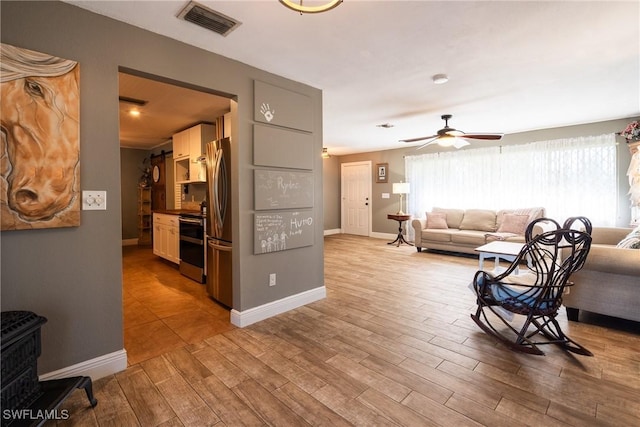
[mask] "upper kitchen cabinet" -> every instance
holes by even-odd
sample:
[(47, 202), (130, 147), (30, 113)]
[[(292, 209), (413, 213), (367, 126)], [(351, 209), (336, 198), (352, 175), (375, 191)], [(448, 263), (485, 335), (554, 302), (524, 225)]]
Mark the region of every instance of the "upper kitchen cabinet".
[(175, 134), (174, 134), (172, 139), (173, 141), (173, 156), (174, 160), (183, 159), (189, 157), (190, 153), (190, 128), (183, 131)]
[(206, 182), (206, 167), (202, 159), (205, 149), (206, 143), (215, 139), (215, 126), (210, 124), (201, 124), (175, 134), (173, 137), (173, 152), (175, 171), (175, 179), (177, 184), (201, 183)]

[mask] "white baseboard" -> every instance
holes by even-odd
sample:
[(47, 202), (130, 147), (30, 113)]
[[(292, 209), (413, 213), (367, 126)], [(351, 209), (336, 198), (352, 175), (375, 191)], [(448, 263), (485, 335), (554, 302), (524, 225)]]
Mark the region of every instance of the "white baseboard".
[(138, 245), (138, 238), (133, 238), (131, 239), (123, 239), (122, 242), (122, 246), (133, 246)]
[(61, 369), (38, 376), (41, 381), (79, 376), (88, 376), (95, 380), (111, 375), (124, 370), (127, 368), (127, 355), (126, 350), (122, 350), (111, 353), (92, 359)]
[(337, 234), (341, 234), (342, 232), (342, 230), (340, 229), (332, 229), (328, 230), (324, 230), (324, 236)]
[(313, 302), (326, 298), (326, 290), (325, 285), (317, 288), (294, 295), (240, 312), (236, 310), (231, 310), (231, 323), (236, 326), (241, 327), (245, 327), (257, 322)]

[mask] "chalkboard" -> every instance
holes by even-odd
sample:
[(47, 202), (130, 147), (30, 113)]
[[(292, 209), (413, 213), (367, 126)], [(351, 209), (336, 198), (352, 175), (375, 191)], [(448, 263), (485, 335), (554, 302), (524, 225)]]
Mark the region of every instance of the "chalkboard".
[(254, 187), (255, 209), (260, 210), (313, 207), (314, 183), (313, 173), (309, 172), (297, 172), (279, 171), (256, 169), (254, 172)]
[(288, 250), (306, 246), (311, 246), (314, 242), (314, 218), (313, 210), (303, 210), (301, 211), (275, 211), (267, 213), (256, 213), (254, 220), (254, 254), (261, 254)]
[(313, 129), (313, 103), (309, 96), (295, 92), (263, 82), (255, 80), (254, 85), (254, 120), (258, 122), (311, 132)]
[(310, 170), (314, 167), (314, 159), (318, 158), (320, 154), (320, 149), (314, 152), (314, 142), (313, 135), (305, 133), (263, 125), (254, 124), (254, 133), (253, 137), (254, 145), (254, 165), (259, 166), (281, 167)]

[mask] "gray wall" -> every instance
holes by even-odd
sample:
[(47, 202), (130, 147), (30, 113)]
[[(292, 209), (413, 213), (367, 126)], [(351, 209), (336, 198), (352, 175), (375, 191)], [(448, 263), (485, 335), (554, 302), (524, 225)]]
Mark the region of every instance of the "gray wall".
[(150, 152), (146, 150), (123, 148), (120, 151), (121, 188), (121, 204), (122, 226), (122, 239), (134, 239), (138, 237), (138, 221), (137, 210), (138, 182), (142, 174), (143, 160), (149, 156)]
[[(340, 164), (345, 163), (371, 160), (375, 174), (375, 163), (389, 163), (389, 183), (377, 183), (372, 175), (372, 232), (396, 234), (398, 224), (385, 218), (387, 213), (396, 212), (398, 208), (398, 196), (391, 194), (391, 199), (381, 199), (381, 193), (391, 193), (393, 182), (398, 182), (404, 178), (404, 156), (437, 151), (439, 147), (435, 146), (430, 146), (418, 151), (413, 148), (405, 148), (340, 156), (330, 158), (339, 164), (333, 165), (329, 168), (325, 167), (325, 174), (335, 174), (335, 176), (325, 176), (325, 221), (325, 229), (340, 228), (334, 224), (340, 224)], [(538, 141), (620, 132), (632, 121), (640, 119), (639, 117), (548, 129), (505, 135), (503, 139), (496, 142), (482, 141), (482, 147), (497, 145), (522, 144)], [(623, 138), (618, 137), (618, 197), (618, 209), (619, 215), (616, 221), (617, 226), (628, 227), (630, 219), (629, 199), (627, 195), (629, 188), (628, 179), (626, 175), (630, 159), (630, 153)], [(328, 206), (337, 205), (337, 209), (327, 209)]]
[[(18, 2), (2, 1), (1, 40), (6, 43), (75, 60), (80, 63), (81, 101), (81, 189), (107, 190), (108, 194), (108, 211), (82, 211), (80, 228), (4, 232), (1, 240), (2, 310), (31, 310), (50, 319), (42, 331), (42, 355), (39, 360), (39, 373), (52, 371), (120, 350), (123, 346), (121, 231), (121, 187), (118, 106), (118, 75), (119, 67), (234, 95), (239, 103), (232, 102), (232, 137), (234, 241), (234, 308), (241, 311), (323, 285), (322, 202), (322, 96), (321, 91), (105, 17), (99, 16), (65, 3), (55, 2)], [(313, 104), (313, 139), (318, 155), (314, 163), (315, 182), (316, 244), (310, 247), (262, 256), (253, 256), (253, 176), (252, 153), (253, 95), (254, 78), (309, 96)], [(270, 272), (278, 272), (278, 285), (270, 288), (267, 278)]]
[(341, 207), (340, 190), (340, 167), (341, 162), (340, 157), (333, 156), (327, 159), (323, 159), (323, 193), (324, 215), (324, 230), (337, 230), (341, 228), (340, 211)]

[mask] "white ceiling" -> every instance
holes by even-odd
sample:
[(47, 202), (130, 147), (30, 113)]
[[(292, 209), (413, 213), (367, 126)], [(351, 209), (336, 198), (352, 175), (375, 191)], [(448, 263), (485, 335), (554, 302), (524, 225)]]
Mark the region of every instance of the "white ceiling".
[[(206, 6), (240, 21), (241, 25), (225, 38), (175, 17), (188, 1), (67, 1), (78, 6), (190, 44), (323, 90), (323, 125), (324, 145), (333, 154), (343, 154), (406, 147), (399, 139), (430, 135), (442, 127), (441, 114), (454, 114), (449, 125), (467, 132), (497, 132), (510, 133), (630, 117), (640, 114), (640, 1), (586, 1), (381, 1), (347, 0), (335, 9), (322, 14), (301, 15), (286, 8), (275, 0), (198, 1)], [(446, 85), (434, 85), (430, 79), (436, 73), (447, 73), (450, 79)], [(394, 124), (391, 129), (376, 127), (383, 123)]]

